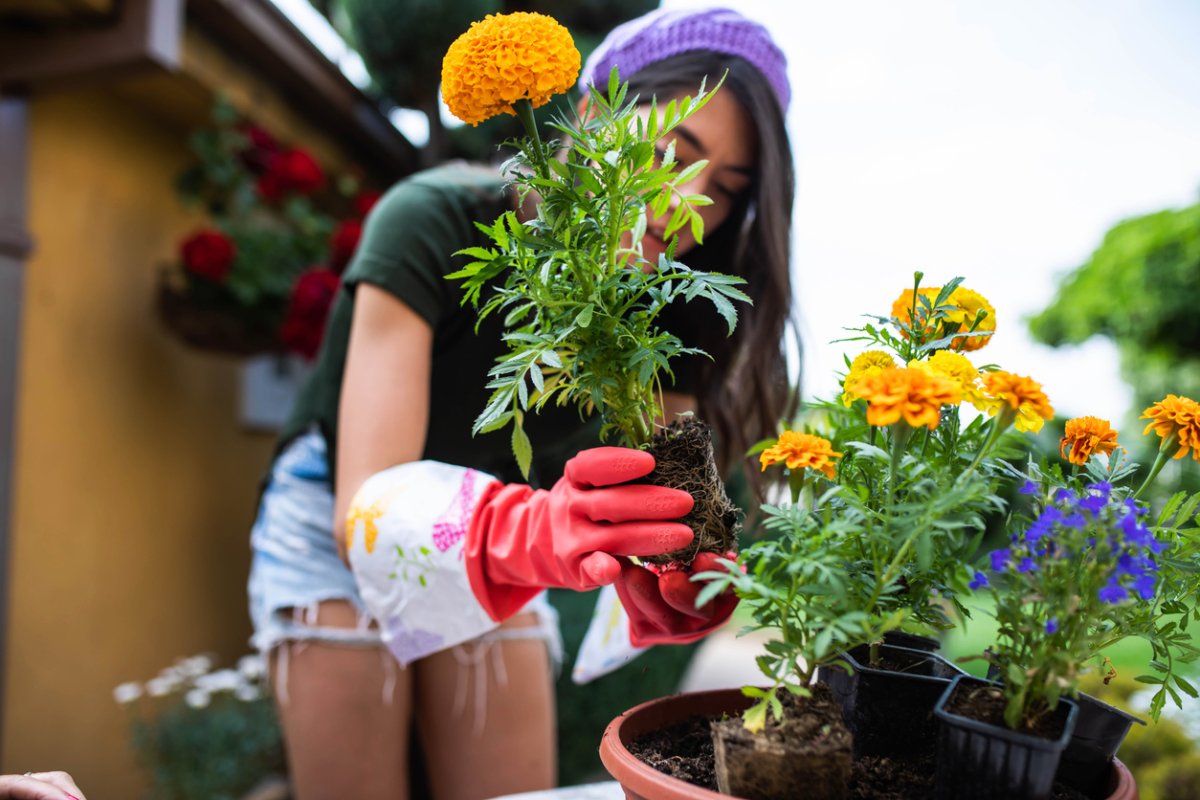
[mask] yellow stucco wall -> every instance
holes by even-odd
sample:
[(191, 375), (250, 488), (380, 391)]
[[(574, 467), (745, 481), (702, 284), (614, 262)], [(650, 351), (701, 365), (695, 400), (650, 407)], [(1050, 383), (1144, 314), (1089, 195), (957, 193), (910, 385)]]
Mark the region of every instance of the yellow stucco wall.
[(188, 349), (171, 338), (154, 316), (155, 273), (198, 219), (182, 209), (172, 189), (173, 178), (187, 161), (186, 130), (128, 95), (93, 87), (83, 91), (35, 95), (31, 105), (29, 214), (36, 250), (28, 264), (18, 404), (2, 764), (5, 773), (59, 768), (71, 771), (91, 798), (137, 798), (143, 785), (129, 752), (127, 719), (112, 699), (112, 687), (129, 679), (147, 679), (178, 657), (211, 650), (227, 662), (248, 651), (244, 585), (249, 563), (247, 533), (254, 509), (257, 480), (268, 459), (272, 438), (238, 430), (236, 362)]

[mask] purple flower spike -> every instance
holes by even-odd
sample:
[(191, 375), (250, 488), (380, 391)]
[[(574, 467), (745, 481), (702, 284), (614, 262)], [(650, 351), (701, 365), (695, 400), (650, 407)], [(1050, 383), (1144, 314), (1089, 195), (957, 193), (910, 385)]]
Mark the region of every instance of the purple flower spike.
[(1038, 570), (1038, 565), (1029, 557), (1024, 557), (1017, 566), (1017, 572), (1026, 573)]
[(1152, 574), (1146, 573), (1136, 579), (1133, 588), (1143, 600), (1150, 600), (1154, 598), (1156, 590), (1156, 577)]
[(1115, 605), (1120, 603), (1127, 599), (1129, 593), (1120, 584), (1114, 575), (1109, 581), (1098, 593), (1099, 599), (1104, 602)]
[(1096, 495), (1092, 495), (1080, 501), (1078, 505), (1080, 509), (1088, 512), (1094, 516), (1098, 516), (1107, 504), (1107, 496)]
[(1025, 495), (1034, 495), (1038, 493), (1040, 488), (1037, 483), (1036, 483), (1031, 480), (1027, 480), (1019, 489), (1019, 493)]
[(1011, 556), (1011, 550), (1007, 547), (990, 552), (991, 567), (992, 571), (999, 573), (1004, 571)]
[(1072, 503), (1077, 499), (1075, 493), (1066, 488), (1058, 488), (1054, 495), (1054, 501), (1058, 503)]
[(991, 586), (987, 577), (982, 571), (975, 571), (973, 580), (969, 583), (969, 587), (972, 591)]
[(1060, 627), (1056, 618), (1050, 618), (1045, 625), (1045, 632), (1049, 635), (1055, 634)]
[(1062, 522), (1063, 525), (1081, 530), (1087, 525), (1087, 519), (1083, 514), (1077, 511), (1064, 518)]

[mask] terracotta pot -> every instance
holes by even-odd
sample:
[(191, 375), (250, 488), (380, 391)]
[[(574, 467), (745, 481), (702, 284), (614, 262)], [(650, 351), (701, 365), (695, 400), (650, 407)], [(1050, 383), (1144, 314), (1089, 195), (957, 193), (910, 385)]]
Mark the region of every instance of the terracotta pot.
[[(600, 746), (600, 757), (609, 774), (621, 784), (627, 800), (728, 800), (728, 796), (692, 785), (659, 772), (640, 760), (628, 750), (628, 744), (643, 733), (678, 723), (694, 715), (723, 714), (740, 715), (751, 703), (737, 688), (668, 696), (643, 703), (618, 716), (606, 728)], [(1133, 775), (1119, 760), (1114, 759), (1109, 795), (1103, 800), (1140, 800)]]
[(621, 785), (628, 800), (727, 800), (728, 796), (690, 784), (659, 772), (639, 759), (628, 750), (629, 744), (643, 733), (676, 724), (696, 715), (721, 714), (739, 715), (752, 703), (738, 688), (676, 695), (651, 700), (623, 713), (607, 726), (600, 745), (600, 757), (606, 769)]

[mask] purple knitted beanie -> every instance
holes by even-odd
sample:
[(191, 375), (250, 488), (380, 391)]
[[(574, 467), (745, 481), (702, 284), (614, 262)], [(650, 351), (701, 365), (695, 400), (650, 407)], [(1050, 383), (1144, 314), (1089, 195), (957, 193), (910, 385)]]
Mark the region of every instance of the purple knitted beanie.
[(785, 113), (790, 101), (790, 89), (786, 69), (786, 57), (763, 26), (730, 9), (712, 8), (708, 9), (659, 9), (620, 25), (611, 32), (589, 57), (580, 75), (579, 88), (585, 92), (588, 85), (606, 87), (611, 68), (616, 65), (622, 81), (655, 62), (690, 51), (707, 50), (740, 57), (756, 67), (768, 82)]

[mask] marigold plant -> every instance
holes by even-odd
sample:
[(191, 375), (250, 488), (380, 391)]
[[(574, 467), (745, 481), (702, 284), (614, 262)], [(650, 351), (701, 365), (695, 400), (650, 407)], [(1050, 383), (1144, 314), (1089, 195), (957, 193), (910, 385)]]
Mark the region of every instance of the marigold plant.
[[(1076, 694), (1081, 676), (1105, 669), (1104, 652), (1126, 637), (1142, 637), (1153, 649), (1148, 673), (1136, 679), (1158, 688), (1151, 710), (1156, 717), (1166, 700), (1197, 693), (1181, 672), (1200, 656), (1186, 628), (1200, 616), (1194, 602), (1200, 594), (1200, 496), (1177, 495), (1155, 516), (1139, 496), (1171, 458), (1196, 449), (1200, 406), (1186, 397), (1169, 396), (1143, 414), (1162, 441), (1157, 459), (1136, 492), (1129, 485), (1137, 472), (1107, 421), (1085, 416), (1068, 422), (1059, 449), (1067, 464), (1034, 464), (1022, 440), (1053, 416), (1052, 404), (1037, 380), (992, 366), (977, 367), (961, 352), (963, 335), (993, 315), (990, 309), (954, 308), (960, 278), (935, 289), (921, 288), (921, 274), (901, 299), (911, 313), (876, 316), (845, 339), (867, 348), (846, 363), (847, 373), (834, 400), (815, 402), (777, 437), (755, 447), (765, 468), (781, 469), (792, 487), (791, 502), (764, 506), (765, 527), (779, 536), (743, 550), (744, 571), (699, 576), (714, 581), (700, 596), (701, 601), (733, 584), (757, 627), (773, 632), (759, 663), (769, 688), (745, 690), (755, 700), (744, 717), (747, 727), (760, 729), (778, 706), (778, 690), (804, 694), (819, 669), (855, 647), (868, 646), (869, 662), (877, 665), (883, 635), (898, 628), (928, 635), (970, 619), (978, 595), (991, 593), (993, 601), (982, 610), (997, 617), (999, 634), (983, 657), (1000, 671), (1010, 724), (1019, 728), (1053, 709), (1060, 697)], [(1004, 528), (1005, 543), (978, 559), (987, 520)], [(821, 462), (786, 455), (816, 452), (817, 443), (842, 457)]]
[[(471, 262), (447, 278), (462, 282), (464, 302), (477, 306), (480, 320), (494, 313), (504, 314), (508, 351), (489, 372), (491, 396), (474, 426), (475, 434), (512, 426), (512, 447), (521, 471), (528, 476), (533, 446), (524, 430), (524, 417), (552, 403), (575, 405), (583, 416), (600, 415), (602, 437), (636, 448), (652, 441), (654, 421), (660, 417), (663, 378), (672, 379), (671, 363), (679, 354), (703, 354), (659, 326), (659, 314), (672, 303), (702, 298), (713, 304), (732, 334), (737, 321), (736, 301), (749, 302), (738, 277), (693, 270), (675, 259), (676, 232), (686, 224), (699, 244), (703, 242), (703, 223), (697, 209), (712, 202), (707, 197), (680, 192), (708, 163), (702, 160), (681, 167), (669, 145), (660, 159), (655, 144), (704, 107), (712, 95), (702, 82), (695, 96), (684, 96), (660, 106), (655, 98), (629, 98), (614, 69), (606, 91), (593, 87), (582, 114), (573, 110), (556, 115), (550, 127), (562, 137), (560, 158), (546, 155), (558, 142), (542, 143), (532, 119), (532, 99), (505, 94), (529, 132), (503, 170), (521, 198), (533, 193), (540, 198), (534, 218), (522, 221), (514, 210), (481, 227), (494, 246), (460, 250)], [(527, 14), (517, 20), (499, 17), (465, 35), (478, 51), (477, 61), (448, 56), (445, 70), (470, 73), (460, 78), (471, 81), (493, 59), (498, 70), (518, 45), (510, 33), (517, 29), (558, 41), (554, 46), (520, 39), (537, 61), (544, 46), (553, 46), (555, 62), (537, 82), (546, 91), (562, 85), (578, 60), (562, 53), (566, 40), (551, 27), (520, 28), (523, 24), (550, 25)], [(664, 233), (669, 247), (656, 264), (643, 259), (640, 244), (649, 216), (663, 216), (675, 201)], [(489, 49), (478, 42), (490, 36), (502, 42)], [(648, 116), (639, 118), (639, 103), (650, 106)]]
[[(994, 486), (1001, 471), (997, 457), (1012, 454), (1002, 421), (976, 413), (970, 420), (959, 414), (965, 397), (977, 400), (983, 395), (979, 372), (966, 357), (953, 350), (957, 323), (949, 321), (945, 336), (904, 336), (908, 324), (892, 317), (876, 317), (880, 324), (854, 330), (869, 348), (846, 360), (848, 371), (834, 400), (813, 402), (800, 419), (755, 448), (764, 467), (782, 471), (791, 488), (791, 502), (764, 506), (765, 527), (779, 538), (752, 545), (742, 553), (746, 570), (701, 576), (715, 582), (705, 593), (733, 584), (757, 625), (772, 632), (773, 640), (759, 661), (770, 688), (746, 690), (755, 700), (744, 720), (752, 730), (764, 726), (781, 690), (803, 694), (818, 670), (839, 660), (841, 652), (868, 644), (871, 663), (878, 664), (883, 634), (901, 628), (924, 634), (946, 629), (968, 611), (960, 600), (969, 595), (970, 563), (987, 516), (1001, 513), (1004, 505)], [(921, 289), (918, 280), (908, 297), (925, 297), (917, 324), (934, 319), (934, 332), (952, 310), (946, 303), (960, 283), (958, 279), (934, 290)], [(841, 457), (820, 459), (825, 451)]]

